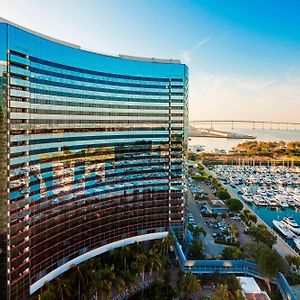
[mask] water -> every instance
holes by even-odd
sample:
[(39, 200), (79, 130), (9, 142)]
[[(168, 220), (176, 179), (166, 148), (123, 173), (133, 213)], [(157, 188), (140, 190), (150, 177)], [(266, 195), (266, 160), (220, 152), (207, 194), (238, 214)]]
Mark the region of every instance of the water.
[[(213, 129), (219, 130), (230, 131), (255, 136), (257, 141), (283, 141), (287, 142), (292, 141), (300, 141), (300, 130), (286, 130), (280, 129), (282, 130), (274, 129), (273, 130), (267, 129), (260, 129), (238, 128), (234, 129), (222, 127)], [(246, 141), (246, 139), (232, 139), (218, 138), (196, 137), (192, 137), (190, 141), (189, 140), (189, 145), (193, 146), (194, 145), (200, 145), (205, 146), (205, 151), (208, 152), (216, 148), (221, 149), (228, 151), (233, 147), (237, 146), (238, 144)]]

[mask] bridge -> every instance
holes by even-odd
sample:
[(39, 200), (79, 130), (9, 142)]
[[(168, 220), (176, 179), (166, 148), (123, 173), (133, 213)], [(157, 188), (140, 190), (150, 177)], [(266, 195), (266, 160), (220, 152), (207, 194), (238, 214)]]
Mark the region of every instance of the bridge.
[(237, 128), (239, 124), (240, 125), (248, 125), (249, 128), (256, 129), (269, 129), (290, 130), (300, 130), (300, 122), (279, 121), (251, 120), (190, 120), (189, 123), (191, 126), (195, 126), (199, 125), (204, 126), (210, 126), (211, 130), (215, 125), (230, 125), (232, 129)]
[[(200, 275), (207, 274), (233, 274), (243, 276), (248, 276), (263, 279), (263, 277), (260, 273), (258, 267), (255, 263), (245, 260), (188, 260), (184, 253), (181, 245), (178, 241), (175, 233), (174, 228), (170, 228), (170, 231), (173, 236), (174, 240), (174, 248), (177, 259), (182, 272), (189, 272)], [(279, 290), (284, 300), (297, 300), (296, 296), (287, 281), (283, 274), (279, 272), (275, 278), (271, 278), (270, 282), (277, 285), (278, 290)]]

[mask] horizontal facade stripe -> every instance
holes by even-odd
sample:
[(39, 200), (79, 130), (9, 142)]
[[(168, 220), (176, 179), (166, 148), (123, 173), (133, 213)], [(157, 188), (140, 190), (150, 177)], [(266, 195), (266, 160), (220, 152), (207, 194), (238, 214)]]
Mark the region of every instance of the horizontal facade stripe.
[[(130, 112), (134, 112), (137, 110), (154, 112), (155, 111), (169, 111), (169, 105), (160, 105), (154, 104), (153, 106), (145, 105), (139, 104), (141, 105), (137, 105), (103, 104), (98, 102), (90, 103), (87, 101), (83, 103), (82, 98), (80, 102), (61, 101), (40, 99), (36, 99), (30, 98), (29, 102), (23, 103), (17, 100), (10, 100), (10, 107), (20, 108), (20, 104), (22, 108), (49, 109), (58, 109), (71, 110), (69, 109), (76, 110), (83, 110), (89, 108), (93, 109), (98, 108), (98, 111), (121, 111), (127, 110)], [(183, 107), (179, 105), (171, 109), (177, 110), (183, 110)]]
[[(30, 113), (21, 113), (11, 112), (11, 120), (16, 119), (41, 120), (45, 120), (45, 115), (47, 115), (47, 119), (58, 120), (78, 120), (83, 121), (87, 120), (92, 121), (90, 120), (99, 121), (97, 120), (104, 122), (107, 120), (115, 121), (118, 120), (138, 120), (139, 115), (135, 114), (129, 115), (131, 114), (125, 115), (117, 115), (117, 114), (110, 116), (105, 114), (101, 115), (101, 113), (97, 114), (92, 117), (88, 115), (82, 115), (70, 114), (66, 115), (60, 114), (51, 114), (43, 113), (45, 114), (37, 113), (32, 114)], [(152, 115), (154, 116), (143, 114), (145, 115), (139, 116), (151, 121), (151, 119), (158, 120), (168, 120), (168, 116), (166, 113), (165, 115), (161, 114), (157, 114), (158, 116)], [(109, 118), (112, 117), (114, 118)]]
[(30, 61), (36, 62), (41, 64), (43, 65), (52, 66), (60, 69), (71, 70), (80, 73), (93, 75), (110, 77), (113, 78), (120, 78), (128, 80), (143, 80), (147, 81), (164, 82), (174, 81), (181, 82), (185, 79), (181, 78), (154, 78), (148, 77), (128, 76), (123, 76), (123, 75), (107, 73), (103, 72), (99, 72), (91, 70), (78, 68), (70, 66), (60, 64), (31, 56)]
[(69, 83), (65, 83), (61, 82), (46, 80), (35, 78), (31, 78), (31, 86), (36, 86), (33, 84), (39, 84), (39, 86), (43, 85), (45, 89), (56, 87), (58, 87), (63, 90), (65, 90), (62, 88), (66, 88), (74, 90), (87, 91), (91, 92), (114, 93), (120, 94), (137, 95), (141, 95), (162, 96), (167, 96), (169, 93), (167, 89), (163, 92), (164, 91), (157, 92), (159, 91), (150, 91), (141, 89), (137, 90), (127, 89), (114, 89), (106, 87), (100, 86), (102, 87), (93, 86), (77, 85)]
[[(54, 66), (50, 66), (41, 64), (31, 61), (29, 67), (38, 69), (44, 72), (53, 72), (56, 74), (61, 74), (65, 77), (72, 76), (75, 78), (80, 78), (79, 82), (86, 80), (84, 79), (91, 80), (102, 80), (110, 82), (121, 83), (121, 84), (125, 83), (129, 83), (148, 86), (149, 85), (170, 86), (168, 85), (175, 86), (180, 85), (185, 87), (185, 82), (181, 80), (182, 81), (166, 81), (168, 82), (149, 81), (141, 79), (137, 79), (133, 80), (101, 75), (93, 75), (85, 73), (82, 73), (71, 70), (58, 68)], [(43, 74), (39, 74), (39, 73), (35, 71), (31, 73), (33, 77), (44, 77), (57, 78), (56, 76), (52, 75)], [(63, 78), (62, 77), (61, 81), (70, 81), (73, 79)]]
[(29, 139), (27, 135), (22, 134), (11, 137), (11, 141), (22, 141), (29, 140), (29, 143), (33, 145), (34, 144), (43, 143), (52, 141), (53, 142), (59, 142), (76, 140), (85, 140), (89, 139), (92, 140), (108, 138), (129, 137), (135, 137), (133, 136), (141, 137), (145, 136), (148, 137), (152, 137), (159, 136), (157, 137), (165, 136), (169, 134), (167, 128), (159, 128), (151, 130), (145, 130), (145, 128), (137, 128), (130, 131), (126, 130), (120, 131), (89, 131), (65, 133), (40, 134), (32, 134)]
[(91, 86), (96, 86), (98, 85), (107, 87), (112, 86), (121, 87), (127, 89), (131, 88), (148, 89), (165, 90), (169, 88), (173, 90), (180, 89), (184, 89), (184, 84), (179, 85), (178, 83), (170, 82), (163, 84), (158, 85), (156, 84), (152, 84), (140, 82), (133, 83), (130, 81), (113, 81), (109, 78), (105, 77), (101, 79), (97, 78), (92, 78), (73, 75), (55, 72), (47, 70), (44, 70), (40, 68), (35, 68), (30, 65), (31, 76), (34, 83), (34, 79), (47, 80), (51, 77), (51, 80), (59, 83), (64, 82), (80, 85)]
[[(81, 91), (69, 88), (64, 88), (48, 86), (37, 84), (32, 83), (30, 86), (29, 91), (22, 91), (13, 89), (11, 90), (12, 96), (18, 96), (18, 93), (21, 93), (20, 97), (29, 97), (29, 95), (37, 98), (42, 97), (39, 95), (49, 95), (62, 97), (77, 98), (87, 99), (102, 100), (121, 101), (136, 102), (153, 103), (157, 102), (164, 103), (169, 103), (169, 99), (168, 95), (158, 95), (154, 98), (153, 95), (141, 95), (137, 93), (130, 95), (125, 93), (119, 92), (96, 92), (85, 90), (87, 91), (81, 92)], [(177, 95), (181, 97), (176, 98), (172, 101), (181, 100), (182, 102), (182, 95)], [(35, 93), (39, 96), (34, 96)]]

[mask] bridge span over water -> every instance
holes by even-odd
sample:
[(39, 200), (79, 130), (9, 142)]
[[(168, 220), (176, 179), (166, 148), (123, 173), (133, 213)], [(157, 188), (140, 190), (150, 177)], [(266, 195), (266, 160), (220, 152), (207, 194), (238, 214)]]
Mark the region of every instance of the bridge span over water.
[(242, 126), (245, 128), (245, 124), (248, 128), (256, 129), (260, 129), (293, 130), (300, 130), (300, 122), (278, 121), (255, 120), (190, 120), (189, 123), (191, 126), (208, 127), (208, 125), (211, 129), (215, 127), (213, 126), (227, 125), (231, 126), (232, 129)]

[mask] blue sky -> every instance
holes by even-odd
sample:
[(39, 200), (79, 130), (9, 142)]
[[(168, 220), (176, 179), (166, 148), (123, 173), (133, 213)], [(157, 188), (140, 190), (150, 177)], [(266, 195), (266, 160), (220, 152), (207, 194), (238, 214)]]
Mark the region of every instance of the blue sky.
[(181, 0), (87, 0), (83, 1), (55, 0), (32, 0), (28, 1), (0, 0), (1, 16), (24, 26), (51, 36), (79, 44), (86, 48), (114, 54), (118, 53), (152, 57), (179, 58), (190, 67), (190, 119), (240, 119), (300, 121), (300, 1), (264, 0), (201, 0), (195, 1)]

